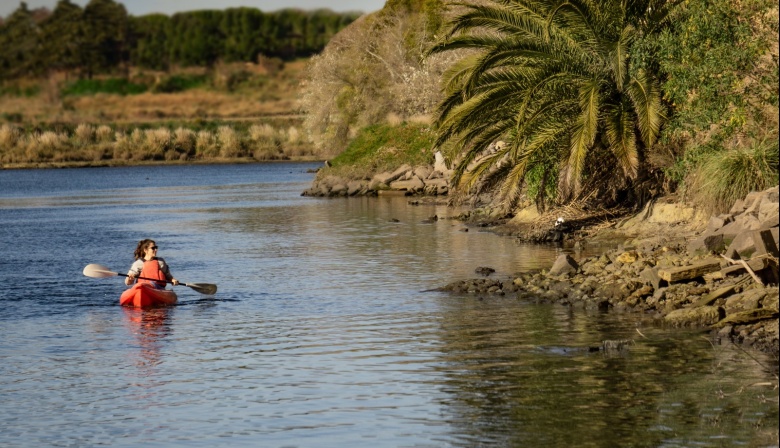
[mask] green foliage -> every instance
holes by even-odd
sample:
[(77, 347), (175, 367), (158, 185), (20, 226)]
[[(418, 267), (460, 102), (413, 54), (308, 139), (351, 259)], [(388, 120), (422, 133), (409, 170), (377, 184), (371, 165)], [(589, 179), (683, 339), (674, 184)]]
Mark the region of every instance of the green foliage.
[(9, 16), (7, 20), (0, 28), (0, 78), (13, 79), (33, 74), (39, 74), (41, 70), (40, 62), (37, 57), (37, 50), (40, 44), (40, 37), (37, 31), (38, 26), (32, 14), (23, 1), (17, 10)]
[(773, 106), (776, 114), (778, 102), (778, 75), (777, 52), (770, 56), (770, 48), (777, 45), (777, 2), (770, 0), (748, 0), (737, 2), (729, 0), (689, 0), (682, 3), (671, 28), (663, 32), (655, 43), (661, 72), (665, 79), (663, 89), (665, 98), (673, 107), (673, 117), (665, 135), (667, 140), (691, 138), (700, 132), (707, 132), (707, 139), (713, 138), (713, 132), (721, 134), (724, 139), (737, 132), (741, 132), (761, 122), (767, 105)]
[(309, 56), (322, 50), (331, 37), (359, 17), (358, 13), (337, 13), (327, 10), (305, 11), (289, 9), (268, 13), (252, 8), (232, 8), (225, 10), (192, 11), (168, 16), (156, 14), (135, 18), (128, 15), (124, 6), (114, 0), (90, 0), (83, 9), (69, 0), (59, 0), (53, 12), (41, 9), (30, 11), (24, 2), (6, 21), (0, 21), (0, 80), (42, 75), (53, 70), (77, 71), (81, 77), (91, 78), (100, 74), (120, 72), (127, 76), (129, 65), (165, 71), (172, 66), (210, 66), (219, 61), (257, 62), (262, 55), (288, 60)]
[(81, 50), (86, 37), (86, 28), (81, 7), (66, 0), (59, 0), (51, 15), (41, 23), (42, 43), (42, 58), (51, 69), (58, 70), (75, 70), (85, 61)]
[[(581, 1), (531, 0), (504, 1), (493, 0), (466, 6), (464, 12), (451, 21), (449, 33), (433, 52), (470, 51), (446, 74), (447, 97), (439, 107), (439, 144), (455, 139), (463, 149), (454, 180), (462, 191), (495, 189), (501, 206), (509, 210), (520, 197), (525, 176), (538, 162), (550, 167), (550, 159), (560, 164), (559, 186), (564, 202), (584, 194), (582, 180), (595, 168), (596, 158), (589, 155), (604, 148), (610, 150), (618, 164), (609, 181), (618, 186), (639, 176), (644, 153), (657, 140), (664, 114), (658, 82), (647, 70), (630, 70), (631, 47), (638, 36), (656, 33), (666, 24), (671, 3), (663, 0), (623, 2), (615, 0), (598, 2)], [(506, 145), (493, 146), (497, 140), (504, 140)]]
[(779, 156), (777, 134), (768, 139), (759, 141), (751, 145), (727, 151), (712, 152), (702, 157), (692, 176), (692, 180), (689, 187), (689, 193), (696, 203), (715, 213), (727, 211), (734, 203), (738, 199), (745, 197), (750, 191), (761, 191), (779, 184), (778, 170)]
[(208, 84), (209, 77), (206, 75), (186, 75), (183, 74), (164, 77), (158, 83), (153, 86), (152, 91), (156, 93), (170, 93), (179, 92), (203, 86)]
[(405, 163), (413, 165), (429, 164), (433, 163), (433, 154), (432, 149), (436, 134), (427, 125), (405, 123), (394, 127), (386, 124), (369, 126), (362, 129), (345, 150), (330, 161), (334, 170), (354, 170), (372, 172), (393, 169)]
[(527, 197), (535, 200), (539, 209), (545, 209), (545, 204), (555, 202), (557, 196), (558, 172), (555, 165), (551, 163), (545, 163), (533, 163), (525, 174), (526, 190)]
[(148, 90), (147, 86), (141, 84), (137, 84), (121, 78), (110, 78), (105, 80), (97, 79), (85, 79), (75, 81), (65, 86), (60, 92), (63, 97), (68, 96), (91, 95), (99, 93), (126, 95), (140, 94)]
[(80, 48), (80, 55), (82, 66), (86, 71), (87, 77), (91, 78), (94, 74), (103, 73), (128, 62), (130, 49), (130, 24), (127, 12), (123, 5), (112, 0), (90, 0), (83, 10), (84, 35), (89, 37), (82, 40)]
[(162, 14), (151, 14), (139, 17), (131, 17), (131, 26), (135, 39), (135, 44), (131, 49), (130, 57), (133, 64), (138, 66), (156, 70), (167, 70), (169, 67), (169, 56), (167, 30), (171, 19), (167, 16)]

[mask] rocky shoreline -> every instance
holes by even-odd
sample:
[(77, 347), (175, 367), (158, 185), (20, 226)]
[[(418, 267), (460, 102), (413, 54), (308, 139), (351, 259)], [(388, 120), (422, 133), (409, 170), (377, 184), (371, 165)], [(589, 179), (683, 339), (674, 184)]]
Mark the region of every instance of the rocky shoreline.
[(345, 179), (341, 177), (329, 175), (317, 176), (310, 187), (301, 194), (305, 196), (322, 197), (375, 196), (385, 193), (412, 195), (441, 196), (447, 195), (450, 189), (449, 180), (453, 171), (448, 169), (440, 153), (436, 153), (436, 162), (432, 165), (423, 165), (414, 167), (405, 164), (392, 171), (376, 173), (372, 177), (361, 179)]
[[(713, 343), (732, 342), (778, 356), (778, 186), (763, 192), (754, 192), (733, 206), (730, 213), (711, 217), (706, 229), (697, 232), (683, 223), (653, 223), (653, 214), (641, 213), (616, 228), (602, 229), (593, 239), (625, 238), (631, 232), (639, 234), (619, 246), (600, 255), (581, 258), (567, 254), (561, 255), (550, 269), (516, 274), (503, 278), (493, 278), (493, 269), (479, 266), (475, 271), (480, 277), (452, 282), (438, 289), (449, 292), (487, 297), (493, 295), (515, 295), (518, 299), (590, 309), (636, 312), (651, 316), (660, 324), (675, 327), (699, 328), (710, 333)], [(586, 242), (577, 239), (575, 246)]]
[[(574, 256), (562, 254), (550, 269), (536, 272), (524, 272), (497, 279), (491, 267), (476, 267), (477, 278), (454, 281), (438, 289), (450, 293), (484, 296), (512, 294), (520, 299), (594, 309), (636, 312), (656, 318), (659, 324), (680, 327), (698, 328), (710, 332), (713, 342), (731, 342), (778, 356), (778, 248), (780, 241), (778, 234), (778, 186), (762, 192), (753, 192), (733, 205), (729, 213), (703, 218), (695, 210), (674, 201), (655, 200), (639, 212), (594, 230), (592, 222), (605, 220), (601, 216), (567, 223), (569, 233), (558, 239), (553, 225), (539, 227), (540, 217), (532, 209), (519, 213), (511, 220), (493, 220), (488, 213), (477, 211), (460, 218), (503, 235), (535, 242), (563, 240), (574, 248)], [(383, 172), (366, 179), (350, 180), (328, 175), (318, 177), (302, 196), (334, 197), (391, 194), (434, 197), (447, 196), (449, 189), (448, 180), (451, 173), (441, 161), (433, 166), (421, 167), (403, 166), (391, 172)], [(578, 248), (600, 241), (625, 242), (599, 255), (577, 259)]]

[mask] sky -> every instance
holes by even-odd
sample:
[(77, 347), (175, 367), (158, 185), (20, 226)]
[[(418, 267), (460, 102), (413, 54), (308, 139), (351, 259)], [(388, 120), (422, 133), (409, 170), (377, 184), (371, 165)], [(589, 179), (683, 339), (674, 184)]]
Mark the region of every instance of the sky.
[[(130, 15), (137, 16), (153, 13), (160, 13), (171, 15), (177, 12), (206, 9), (214, 9), (223, 10), (228, 8), (245, 6), (259, 9), (265, 12), (271, 12), (287, 8), (296, 8), (304, 10), (311, 10), (325, 8), (338, 12), (354, 11), (373, 12), (382, 8), (386, 0), (114, 0), (124, 5)], [(0, 0), (0, 17), (7, 17), (19, 7), (20, 0)], [(41, 7), (46, 7), (53, 10), (58, 0), (25, 0), (29, 9)], [(89, 0), (71, 0), (71, 2), (83, 6), (87, 4)]]

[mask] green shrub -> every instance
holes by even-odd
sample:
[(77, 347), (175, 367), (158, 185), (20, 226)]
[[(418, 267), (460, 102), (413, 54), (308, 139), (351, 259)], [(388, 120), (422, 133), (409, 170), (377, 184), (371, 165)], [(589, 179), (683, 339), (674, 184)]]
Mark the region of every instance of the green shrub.
[(702, 158), (701, 162), (694, 171), (688, 187), (690, 196), (697, 204), (714, 213), (727, 211), (737, 199), (744, 198), (750, 191), (760, 191), (778, 185), (778, 141), (776, 135), (767, 139), (759, 141), (752, 145), (729, 150), (711, 153)]
[(152, 91), (156, 93), (172, 93), (179, 92), (203, 86), (208, 83), (208, 75), (173, 75), (163, 79), (152, 88)]

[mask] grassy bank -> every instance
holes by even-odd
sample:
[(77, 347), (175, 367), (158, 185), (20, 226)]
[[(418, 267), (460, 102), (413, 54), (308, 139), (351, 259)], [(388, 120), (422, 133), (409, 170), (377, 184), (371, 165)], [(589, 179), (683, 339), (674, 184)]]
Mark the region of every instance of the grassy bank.
[(284, 160), (312, 160), (318, 158), (292, 119), (283, 124), (218, 121), (173, 122), (152, 126), (148, 124), (108, 124), (94, 125), (86, 123), (75, 125), (57, 124), (29, 127), (6, 124), (0, 126), (0, 165), (5, 168), (49, 166), (53, 164), (94, 165), (132, 164), (142, 162), (198, 161), (202, 162), (235, 159), (259, 161)]
[(345, 150), (330, 161), (330, 167), (320, 171), (322, 176), (329, 175), (354, 179), (370, 178), (375, 173), (394, 169), (404, 164), (415, 166), (419, 165), (432, 164), (434, 160), (434, 150), (435, 132), (428, 123), (400, 123), (372, 125), (361, 129)]

